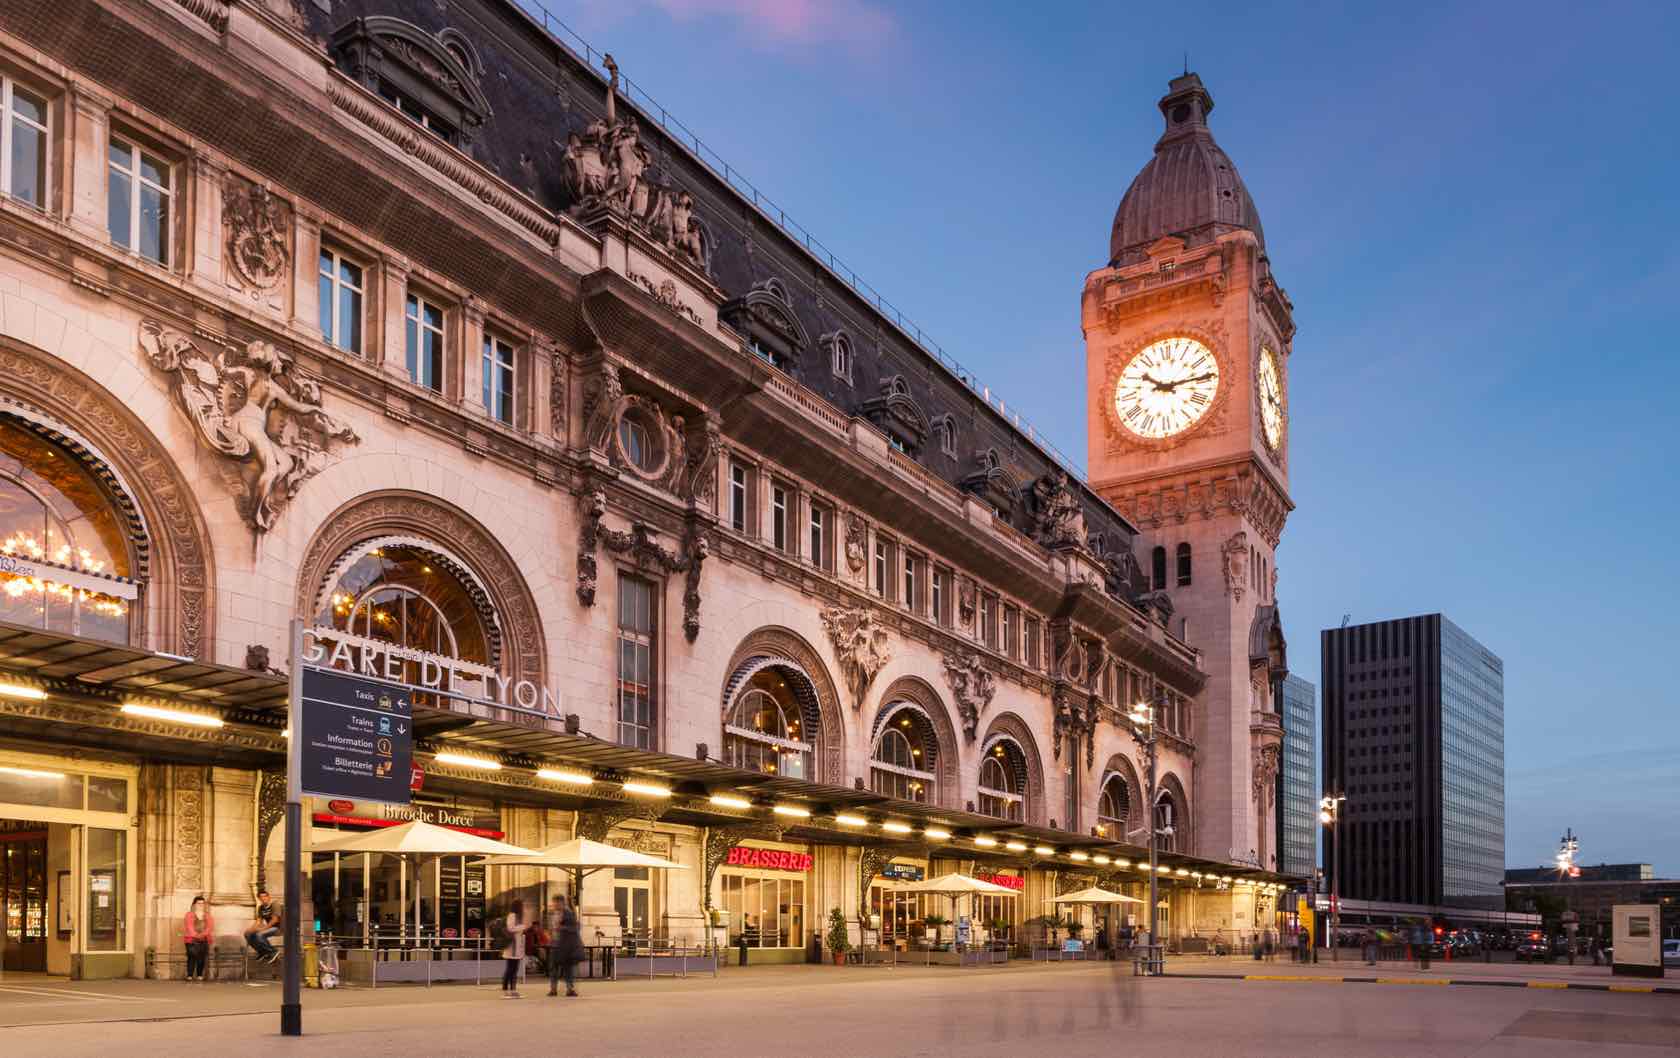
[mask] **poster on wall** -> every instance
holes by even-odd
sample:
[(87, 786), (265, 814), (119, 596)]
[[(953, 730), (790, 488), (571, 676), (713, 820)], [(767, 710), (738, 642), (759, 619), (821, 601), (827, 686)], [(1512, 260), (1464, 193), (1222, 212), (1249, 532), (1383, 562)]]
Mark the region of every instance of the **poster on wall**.
[(56, 880), (57, 916), (56, 928), (60, 939), (68, 940), (72, 936), (74, 921), (75, 891), (72, 872), (66, 870), (59, 870)]

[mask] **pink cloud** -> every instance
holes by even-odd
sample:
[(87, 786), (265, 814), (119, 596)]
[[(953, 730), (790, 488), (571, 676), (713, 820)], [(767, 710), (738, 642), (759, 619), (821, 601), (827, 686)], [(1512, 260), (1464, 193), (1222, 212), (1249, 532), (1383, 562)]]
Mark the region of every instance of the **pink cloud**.
[(867, 48), (883, 44), (895, 34), (898, 25), (892, 15), (871, 0), (610, 0), (608, 4), (590, 3), (584, 5), (596, 14), (606, 14), (609, 9), (621, 17), (632, 7), (652, 8), (679, 22), (716, 21), (735, 23), (742, 33), (766, 48), (837, 44)]

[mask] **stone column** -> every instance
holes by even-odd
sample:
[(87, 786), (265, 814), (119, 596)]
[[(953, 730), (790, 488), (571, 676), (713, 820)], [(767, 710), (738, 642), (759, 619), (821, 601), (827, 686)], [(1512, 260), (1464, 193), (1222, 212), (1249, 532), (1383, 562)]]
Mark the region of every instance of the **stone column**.
[(71, 124), (67, 136), (68, 173), (65, 215), (73, 228), (99, 241), (108, 241), (106, 202), (106, 175), (111, 99), (81, 82), (71, 85), (69, 105), (65, 108)]
[[(319, 310), (319, 257), (321, 250), (323, 214), (299, 202), (294, 204), (292, 280), (293, 292), (290, 326), (297, 334), (314, 339), (321, 338)], [(374, 303), (367, 285), (370, 276), (364, 276), (364, 315), (370, 311)], [(371, 330), (364, 319), (363, 355), (367, 355), (370, 347)]]
[(369, 352), (377, 351), (377, 355), (370, 355), (370, 360), (380, 365), (388, 374), (406, 381), (410, 378), (406, 360), (405, 333), (405, 306), (411, 262), (401, 255), (383, 255), (380, 266), (381, 292), (378, 305), (377, 326), (371, 312), (369, 320)]
[(181, 270), (192, 283), (202, 289), (221, 295), (240, 288), (225, 272), (222, 258), (224, 181), (230, 176), (226, 167), (203, 151), (195, 151), (190, 160), (191, 179), (177, 183), (175, 206), (181, 219), (182, 239), (180, 254)]
[(486, 334), (485, 322), (487, 305), (477, 296), (469, 295), (461, 304), (456, 325), (449, 328), (449, 333), (456, 341), (460, 352), (457, 358), (458, 370), (445, 372), (454, 378), (458, 387), (455, 394), (469, 414), (488, 416), (488, 409), (483, 398), (483, 345)]

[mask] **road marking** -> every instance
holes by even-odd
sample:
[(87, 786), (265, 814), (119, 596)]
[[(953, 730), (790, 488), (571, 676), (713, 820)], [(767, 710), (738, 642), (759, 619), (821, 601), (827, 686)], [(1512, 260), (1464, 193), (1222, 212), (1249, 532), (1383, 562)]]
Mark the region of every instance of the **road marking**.
[(1314, 975), (1244, 975), (1243, 980), (1302, 982), (1342, 983), (1342, 979), (1335, 977), (1326, 977)]
[(1653, 986), (1609, 985), (1606, 990), (1613, 992), (1642, 993), (1647, 994), (1654, 992)]
[(1537, 989), (1554, 989), (1558, 990), (1567, 989), (1570, 985), (1566, 982), (1554, 982), (1530, 981), (1526, 983), (1526, 987)]
[(1375, 983), (1382, 984), (1407, 985), (1445, 985), (1453, 983), (1446, 979), (1424, 978), (1378, 978)]
[(10, 993), (56, 999), (71, 999), (99, 1003), (108, 1002), (123, 1003), (176, 1002), (174, 999), (159, 999), (124, 996), (82, 991), (66, 988), (33, 988), (11, 985), (0, 985), (0, 992)]

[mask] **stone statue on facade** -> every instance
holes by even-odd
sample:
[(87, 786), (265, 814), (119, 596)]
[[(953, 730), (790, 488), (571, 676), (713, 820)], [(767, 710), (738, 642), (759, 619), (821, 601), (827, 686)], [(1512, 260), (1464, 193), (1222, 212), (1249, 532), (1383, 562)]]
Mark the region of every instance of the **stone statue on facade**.
[(1240, 603), (1246, 587), (1249, 549), (1245, 531), (1239, 530), (1224, 543), (1221, 548), (1227, 593)]
[(605, 98), (606, 120), (592, 120), (581, 133), (569, 132), (562, 148), (563, 178), (572, 201), (571, 212), (580, 217), (605, 209), (622, 216), (681, 259), (704, 272), (707, 266), (705, 241), (695, 215), (692, 195), (652, 179), (653, 155), (643, 141), (635, 114), (619, 116), (617, 101), (619, 78), (617, 63), (608, 54), (603, 60), (610, 77)]
[(258, 534), (272, 528), (279, 511), (306, 479), (323, 469), (325, 449), (332, 440), (359, 443), (356, 432), (324, 411), (318, 384), (295, 376), (290, 358), (267, 341), (253, 340), (241, 351), (219, 349), (212, 355), (201, 350), (189, 336), (149, 319), (140, 325), (139, 343), (153, 367), (171, 377), (173, 396), (208, 445), (240, 465), (242, 515)]
[(854, 708), (860, 708), (872, 680), (892, 657), (892, 644), (887, 630), (873, 609), (866, 607), (850, 608), (837, 606), (824, 609), (819, 616), (834, 648), (847, 684), (852, 695)]
[(958, 707), (966, 739), (970, 742), (976, 741), (980, 717), (994, 696), (996, 688), (996, 676), (984, 667), (978, 654), (972, 651), (947, 651), (942, 656), (946, 679)]
[(1035, 536), (1040, 544), (1052, 549), (1082, 546), (1086, 539), (1086, 526), (1082, 507), (1064, 471), (1058, 470), (1040, 478), (1032, 488), (1036, 502)]

